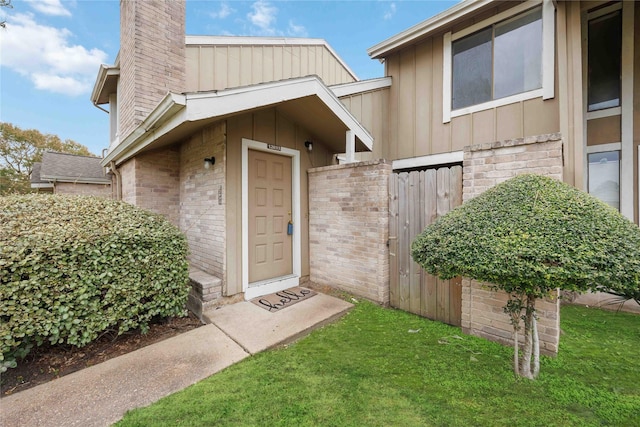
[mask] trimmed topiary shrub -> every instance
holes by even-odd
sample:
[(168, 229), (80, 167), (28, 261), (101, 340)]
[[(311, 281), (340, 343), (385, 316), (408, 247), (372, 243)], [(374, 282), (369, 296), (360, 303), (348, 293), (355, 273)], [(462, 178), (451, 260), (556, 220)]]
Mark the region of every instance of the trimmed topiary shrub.
[(189, 289), (188, 283), (187, 244), (184, 235), (163, 217), (122, 202), (92, 197), (50, 195), (0, 196), (0, 362), (2, 366), (15, 366), (15, 360), (27, 354), (32, 347), (48, 341), (53, 344), (68, 344), (80, 347), (94, 340), (105, 330), (114, 330), (119, 334), (138, 327), (145, 333), (152, 318), (186, 315), (185, 306)]
[[(412, 246), (412, 258), (430, 273), (445, 279), (461, 276), (492, 283), (495, 288), (509, 293), (509, 300), (505, 310), (511, 317), (516, 343), (520, 320), (524, 320), (525, 332), (524, 362), (519, 370), (516, 348), (515, 370), (523, 376), (531, 378), (537, 376), (537, 334), (535, 316), (535, 300), (545, 296), (556, 289), (583, 292), (589, 290), (608, 292), (640, 302), (640, 229), (616, 210), (592, 196), (565, 183), (546, 177), (534, 175), (520, 175), (496, 186), (445, 215), (429, 226), (417, 237)], [(532, 350), (534, 354), (533, 366), (529, 363)]]

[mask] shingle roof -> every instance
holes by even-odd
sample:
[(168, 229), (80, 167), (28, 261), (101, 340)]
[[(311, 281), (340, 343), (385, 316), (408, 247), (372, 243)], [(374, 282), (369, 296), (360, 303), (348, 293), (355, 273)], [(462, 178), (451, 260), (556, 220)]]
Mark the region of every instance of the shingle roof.
[[(111, 179), (105, 174), (105, 170), (100, 163), (102, 159), (98, 157), (83, 156), (49, 151), (43, 153), (39, 175), (40, 181), (55, 181), (70, 182), (93, 183), (110, 183)], [(36, 173), (36, 164), (34, 164), (34, 170), (32, 174), (32, 183)]]
[(42, 164), (41, 162), (37, 162), (33, 164), (32, 170), (30, 178), (30, 182), (35, 184), (38, 183), (46, 183), (49, 181), (45, 181), (41, 179), (41, 168)]

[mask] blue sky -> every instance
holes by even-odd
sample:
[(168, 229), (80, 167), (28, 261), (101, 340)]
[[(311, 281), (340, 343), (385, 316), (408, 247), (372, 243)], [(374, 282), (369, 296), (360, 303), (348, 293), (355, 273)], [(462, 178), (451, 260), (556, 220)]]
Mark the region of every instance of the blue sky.
[[(108, 145), (108, 115), (93, 106), (89, 99), (99, 65), (103, 63), (113, 64), (119, 48), (119, 0), (12, 0), (13, 8), (2, 8), (0, 17), (7, 22), (6, 29), (0, 31), (0, 121), (12, 123), (24, 129), (35, 129), (84, 144), (96, 155)], [(365, 52), (368, 48), (454, 5), (456, 1), (404, 1), (400, 0), (350, 1), (235, 1), (187, 0), (186, 28), (189, 35), (232, 35), (306, 37), (325, 39), (361, 79), (383, 76), (383, 66), (377, 61), (371, 60)]]

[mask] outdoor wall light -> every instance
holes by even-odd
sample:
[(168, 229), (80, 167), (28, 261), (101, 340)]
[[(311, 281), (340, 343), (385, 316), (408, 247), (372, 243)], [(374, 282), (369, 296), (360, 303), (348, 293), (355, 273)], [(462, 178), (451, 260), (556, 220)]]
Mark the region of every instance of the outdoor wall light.
[(212, 157), (204, 159), (204, 168), (207, 169), (208, 169), (215, 164), (215, 157), (212, 156)]
[(313, 143), (310, 141), (305, 141), (305, 143), (304, 144), (308, 151), (311, 152), (313, 147)]

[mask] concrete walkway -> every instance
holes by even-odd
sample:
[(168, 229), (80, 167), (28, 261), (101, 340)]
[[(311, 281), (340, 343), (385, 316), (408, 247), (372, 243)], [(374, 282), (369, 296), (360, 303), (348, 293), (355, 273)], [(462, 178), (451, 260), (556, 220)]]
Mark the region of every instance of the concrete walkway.
[(317, 295), (278, 312), (271, 313), (248, 302), (234, 304), (204, 313), (210, 324), (118, 357), (39, 386), (0, 399), (0, 425), (4, 427), (34, 426), (108, 426), (122, 418), (127, 410), (148, 405), (163, 397), (185, 388), (255, 353), (296, 339), (346, 313), (352, 305), (342, 300), (322, 294)]

